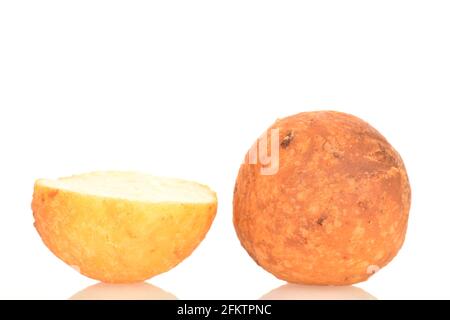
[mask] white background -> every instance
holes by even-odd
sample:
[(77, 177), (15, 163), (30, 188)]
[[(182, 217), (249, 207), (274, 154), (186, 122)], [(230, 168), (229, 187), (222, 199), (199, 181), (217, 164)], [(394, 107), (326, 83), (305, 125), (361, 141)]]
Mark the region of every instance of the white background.
[[(206, 239), (191, 256), (175, 269), (148, 281), (181, 299), (216, 298), (257, 299), (283, 284), (253, 262), (239, 244), (232, 225), (232, 192), (237, 171), (244, 154), (253, 142), (276, 118), (308, 110), (331, 109), (352, 113), (368, 121), (385, 135), (405, 159), (413, 190), (413, 203), (406, 243), (394, 261), (367, 282), (356, 285), (378, 299), (405, 298), (450, 298), (449, 166), (450, 50), (450, 1), (343, 1), (100, 1), (17, 1), (0, 1), (0, 298), (46, 298), (66, 299), (96, 282), (78, 274), (51, 254), (34, 230), (30, 205), (34, 179), (51, 178), (96, 170), (132, 170), (196, 180), (210, 185), (219, 195), (218, 215)], [(327, 291), (300, 287), (280, 292), (300, 296)], [(339, 290), (351, 296), (354, 289)]]

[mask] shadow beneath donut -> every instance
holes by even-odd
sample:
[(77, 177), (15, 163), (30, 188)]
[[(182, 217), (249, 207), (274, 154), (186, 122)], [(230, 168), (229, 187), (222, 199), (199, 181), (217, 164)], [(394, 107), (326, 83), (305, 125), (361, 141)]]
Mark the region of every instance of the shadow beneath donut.
[(153, 285), (143, 282), (144, 283), (128, 284), (113, 284), (99, 283), (90, 286), (80, 291), (68, 299), (71, 300), (177, 300), (176, 296)]
[(353, 286), (311, 286), (307, 285), (285, 284), (271, 291), (260, 298), (260, 300), (377, 300), (376, 298), (361, 288)]

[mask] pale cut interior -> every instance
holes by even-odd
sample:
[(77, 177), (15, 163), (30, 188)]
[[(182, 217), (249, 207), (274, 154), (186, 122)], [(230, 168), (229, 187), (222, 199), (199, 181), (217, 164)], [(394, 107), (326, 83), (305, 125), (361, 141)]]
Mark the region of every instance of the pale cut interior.
[(55, 180), (47, 180), (43, 179), (38, 181), (39, 184), (52, 188), (59, 189), (102, 197), (156, 203), (211, 203), (215, 202), (215, 193), (207, 187), (197, 183), (178, 179), (157, 177), (145, 174), (130, 172), (96, 172), (72, 176)]

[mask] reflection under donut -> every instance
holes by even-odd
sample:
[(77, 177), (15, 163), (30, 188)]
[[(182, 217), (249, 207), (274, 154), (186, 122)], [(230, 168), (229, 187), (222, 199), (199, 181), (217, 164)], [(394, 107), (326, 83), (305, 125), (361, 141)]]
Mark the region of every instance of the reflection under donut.
[(99, 283), (90, 286), (73, 295), (69, 300), (177, 300), (176, 296), (157, 287), (148, 283), (142, 282), (144, 283), (128, 284), (113, 284)]
[(307, 285), (285, 284), (273, 290), (261, 297), (261, 300), (376, 300), (376, 298), (361, 288), (353, 286), (311, 286)]

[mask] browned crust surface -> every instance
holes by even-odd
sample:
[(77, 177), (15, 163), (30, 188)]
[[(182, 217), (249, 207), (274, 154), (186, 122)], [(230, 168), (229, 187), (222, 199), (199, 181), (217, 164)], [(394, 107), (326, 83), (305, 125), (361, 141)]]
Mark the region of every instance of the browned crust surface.
[(88, 277), (110, 283), (129, 283), (143, 281), (153, 276), (169, 270), (191, 254), (205, 236), (216, 214), (217, 202), (208, 204), (154, 204), (99, 197), (51, 188), (36, 183), (32, 204), (36, 228), (47, 247), (58, 257)]
[(234, 201), (234, 223), (239, 239), (252, 258), (261, 266), (279, 278), (294, 283), (333, 285), (351, 284), (366, 280), (373, 272), (387, 264), (398, 252), (404, 241), (407, 225), (411, 196), (407, 174), (401, 157), (380, 133), (365, 122), (354, 116), (337, 112), (324, 111), (297, 114), (277, 121), (271, 128), (278, 128), (280, 132), (280, 168), (276, 175), (260, 175), (261, 164), (242, 164), (236, 183)]

